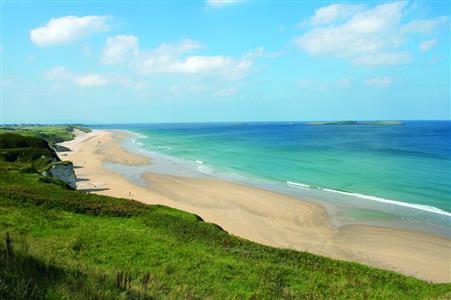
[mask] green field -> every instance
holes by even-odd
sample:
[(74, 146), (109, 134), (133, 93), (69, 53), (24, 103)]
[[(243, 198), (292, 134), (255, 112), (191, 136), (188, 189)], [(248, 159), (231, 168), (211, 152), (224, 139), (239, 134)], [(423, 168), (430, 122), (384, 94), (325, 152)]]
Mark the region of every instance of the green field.
[[(216, 225), (207, 223), (197, 216), (162, 206), (150, 206), (132, 201), (69, 190), (59, 183), (39, 175), (33, 167), (33, 156), (27, 155), (20, 160), (0, 162), (0, 299), (238, 299), (440, 299), (449, 299), (451, 284), (431, 284), (395, 273), (372, 268), (355, 263), (339, 261), (307, 253), (264, 246), (230, 235)], [(8, 148), (17, 149), (16, 144), (4, 142), (2, 151), (7, 152)], [(0, 141), (12, 138), (1, 134)]]

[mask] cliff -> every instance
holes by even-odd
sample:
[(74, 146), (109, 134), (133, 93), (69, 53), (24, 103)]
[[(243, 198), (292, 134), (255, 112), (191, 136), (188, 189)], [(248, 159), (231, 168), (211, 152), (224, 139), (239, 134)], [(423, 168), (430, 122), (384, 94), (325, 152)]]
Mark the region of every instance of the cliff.
[(66, 185), (72, 189), (76, 189), (76, 177), (73, 168), (73, 164), (68, 161), (61, 161), (54, 150), (49, 146), (48, 142), (40, 138), (27, 136), (11, 133), (6, 133), (4, 134), (0, 134), (0, 160), (11, 162), (16, 162), (21, 164), (35, 172), (47, 177), (61, 181)]

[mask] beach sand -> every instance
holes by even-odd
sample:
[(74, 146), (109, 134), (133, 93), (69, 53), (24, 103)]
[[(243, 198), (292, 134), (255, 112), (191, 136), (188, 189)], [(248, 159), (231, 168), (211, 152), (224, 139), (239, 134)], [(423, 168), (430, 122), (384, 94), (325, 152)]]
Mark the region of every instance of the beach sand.
[(152, 163), (147, 156), (130, 153), (116, 140), (128, 137), (126, 132), (95, 130), (87, 134), (76, 132), (76, 139), (62, 144), (73, 151), (62, 154), (61, 159), (72, 160), (78, 180), (77, 186), (79, 190), (117, 197), (132, 199), (148, 204), (160, 204), (197, 214), (206, 221), (217, 224), (231, 234), (263, 244), (277, 247), (294, 249), (395, 271), (421, 279), (434, 282), (451, 282), (451, 249), (450, 240), (414, 231), (363, 225), (347, 225), (336, 229), (331, 223), (325, 209), (319, 205), (266, 190), (209, 178), (195, 178), (146, 173), (144, 177), (148, 183), (146, 187), (135, 185), (123, 176), (104, 167), (102, 162), (107, 161), (129, 165), (139, 165)]

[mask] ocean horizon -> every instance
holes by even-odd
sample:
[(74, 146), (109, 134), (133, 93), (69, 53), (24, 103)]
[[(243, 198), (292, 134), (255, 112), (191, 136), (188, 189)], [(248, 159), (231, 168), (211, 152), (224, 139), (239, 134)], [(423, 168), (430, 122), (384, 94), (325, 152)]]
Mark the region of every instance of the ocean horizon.
[(175, 161), (178, 168), (172, 173), (196, 176), (210, 176), (276, 191), (321, 203), (326, 207), (336, 224), (361, 223), (388, 225), (417, 229), (442, 235), (449, 235), (449, 226), (451, 211), (449, 200), (450, 184), (450, 142), (450, 121), (403, 121), (403, 125), (310, 125), (304, 122), (286, 122), (188, 123), (95, 125), (91, 127), (126, 130), (135, 133), (134, 137), (123, 144), (133, 151), (148, 152), (159, 157), (161, 166), (154, 162), (151, 170), (147, 168), (115, 168), (138, 181), (141, 174), (147, 171), (159, 171), (170, 174), (174, 164), (160, 161)]

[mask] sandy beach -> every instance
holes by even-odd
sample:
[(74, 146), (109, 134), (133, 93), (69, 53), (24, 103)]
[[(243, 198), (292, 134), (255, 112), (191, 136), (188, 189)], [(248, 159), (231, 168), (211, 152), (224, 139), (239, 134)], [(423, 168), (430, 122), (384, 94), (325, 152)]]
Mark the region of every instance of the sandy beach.
[(413, 231), (362, 225), (349, 225), (337, 228), (332, 225), (326, 211), (322, 206), (265, 190), (209, 178), (195, 178), (146, 173), (144, 177), (148, 183), (146, 187), (135, 185), (124, 177), (104, 167), (103, 162), (108, 161), (128, 165), (152, 164), (152, 159), (141, 155), (130, 153), (117, 141), (128, 136), (125, 132), (95, 130), (87, 134), (77, 131), (75, 140), (63, 143), (72, 152), (60, 153), (61, 159), (73, 161), (78, 180), (77, 188), (82, 191), (136, 200), (148, 204), (160, 204), (197, 214), (206, 221), (217, 224), (231, 234), (263, 244), (277, 247), (290, 248), (395, 271), (433, 282), (451, 282), (451, 261), (450, 240)]

